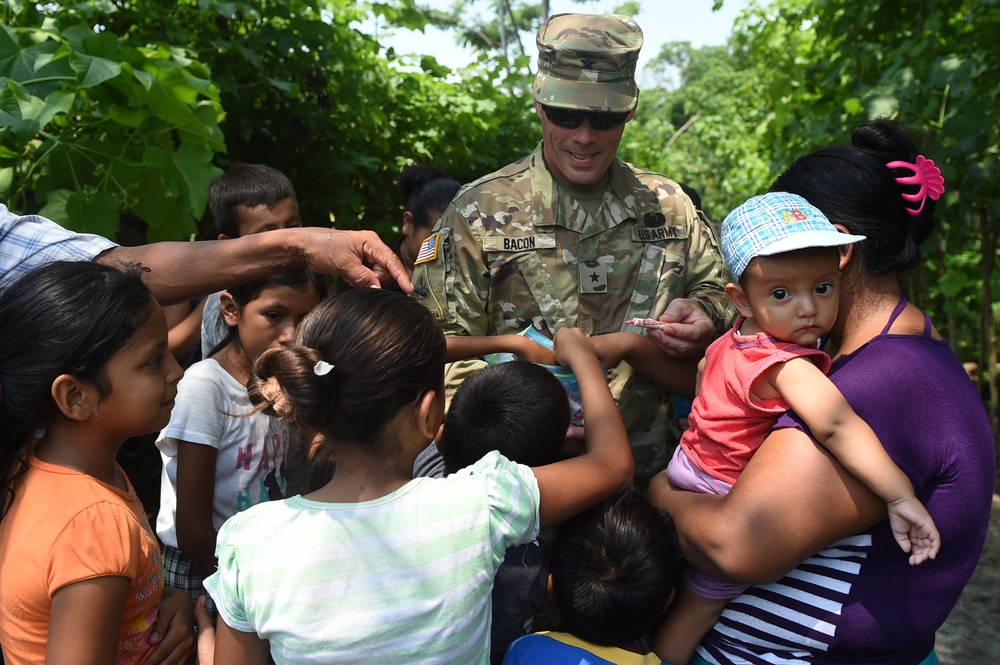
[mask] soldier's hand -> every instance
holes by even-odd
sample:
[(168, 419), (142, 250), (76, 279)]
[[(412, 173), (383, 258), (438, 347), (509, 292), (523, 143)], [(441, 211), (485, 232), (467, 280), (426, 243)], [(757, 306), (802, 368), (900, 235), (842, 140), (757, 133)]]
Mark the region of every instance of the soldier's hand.
[(659, 330), (650, 330), (648, 334), (666, 354), (674, 356), (691, 356), (700, 355), (716, 337), (714, 323), (698, 302), (688, 299), (673, 299), (658, 320), (670, 324)]

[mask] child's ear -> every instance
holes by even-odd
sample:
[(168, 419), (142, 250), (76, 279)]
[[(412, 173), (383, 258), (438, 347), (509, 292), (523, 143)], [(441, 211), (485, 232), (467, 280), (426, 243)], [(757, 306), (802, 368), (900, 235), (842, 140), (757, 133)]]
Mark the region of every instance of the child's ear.
[(55, 379), (51, 387), (51, 394), (58, 409), (66, 418), (79, 422), (87, 420), (91, 415), (93, 410), (100, 402), (100, 392), (94, 384), (69, 374), (62, 374)]
[(404, 236), (409, 236), (413, 231), (413, 215), (411, 211), (404, 211), (402, 218), (402, 222), (401, 233)]
[(220, 305), (221, 313), (226, 325), (231, 328), (238, 326), (238, 318), (239, 310), (235, 302), (229, 293), (224, 291), (220, 295)]
[(432, 390), (426, 392), (417, 402), (414, 407), (415, 424), (419, 433), (429, 441), (439, 433), (442, 424), (444, 405), (444, 400), (440, 398), (438, 392)]
[(550, 573), (547, 578), (547, 582), (546, 591), (548, 600), (554, 603), (557, 602), (556, 594), (555, 594), (552, 574)]
[(726, 295), (738, 310), (740, 315), (748, 318), (752, 318), (752, 313), (748, 299), (744, 290), (737, 283), (728, 283), (725, 288)]
[[(850, 261), (852, 259), (855, 246), (854, 244), (850, 244), (846, 245), (838, 246), (840, 256), (839, 257), (839, 269), (843, 270)], [(849, 234), (851, 233), (844, 225), (840, 224), (833, 225), (842, 233)]]

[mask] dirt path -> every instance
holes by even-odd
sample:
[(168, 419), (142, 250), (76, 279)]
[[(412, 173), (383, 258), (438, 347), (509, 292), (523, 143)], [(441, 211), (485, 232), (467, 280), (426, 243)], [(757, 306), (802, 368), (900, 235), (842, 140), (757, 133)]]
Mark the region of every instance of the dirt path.
[(937, 635), (936, 650), (941, 665), (1000, 665), (1000, 496), (994, 494), (990, 528), (982, 557), (976, 571), (964, 591), (957, 605)]

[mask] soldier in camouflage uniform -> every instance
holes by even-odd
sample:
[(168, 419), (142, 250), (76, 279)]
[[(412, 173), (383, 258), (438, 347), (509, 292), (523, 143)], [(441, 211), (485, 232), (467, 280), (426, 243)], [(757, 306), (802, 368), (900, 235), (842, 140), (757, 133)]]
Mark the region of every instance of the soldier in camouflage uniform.
[[(426, 242), (416, 263), (413, 284), (449, 335), (483, 335), (516, 333), (531, 325), (550, 338), (560, 326), (575, 326), (592, 335), (636, 329), (625, 325), (626, 318), (662, 318), (675, 323), (658, 337), (665, 349), (686, 348), (698, 355), (724, 329), (728, 303), (723, 291), (727, 280), (715, 233), (697, 214), (676, 182), (615, 158), (625, 125), (634, 115), (638, 94), (633, 74), (643, 34), (634, 21), (623, 15), (555, 15), (538, 31), (539, 69), (533, 88), (536, 110), (542, 122), (543, 140), (533, 153), (462, 188)], [(609, 382), (627, 427), (635, 456), (637, 476), (643, 483), (667, 465), (680, 434), (669, 394), (622, 363), (609, 372)], [(451, 387), (472, 369), (468, 363), (448, 368)]]

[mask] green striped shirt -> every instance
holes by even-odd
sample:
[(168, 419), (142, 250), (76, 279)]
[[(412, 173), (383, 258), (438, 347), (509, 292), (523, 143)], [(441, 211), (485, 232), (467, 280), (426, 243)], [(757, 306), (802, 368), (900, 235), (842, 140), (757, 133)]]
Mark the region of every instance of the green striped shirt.
[(421, 478), (378, 500), (350, 504), (320, 503), (299, 497), (258, 505), (229, 519), (219, 533), (217, 548), (220, 569), (204, 583), (228, 626), (269, 640), (275, 663), (488, 663), (492, 580), (507, 548), (537, 538), (539, 491), (531, 469), (511, 462), (494, 451), (469, 468), (443, 479)]

